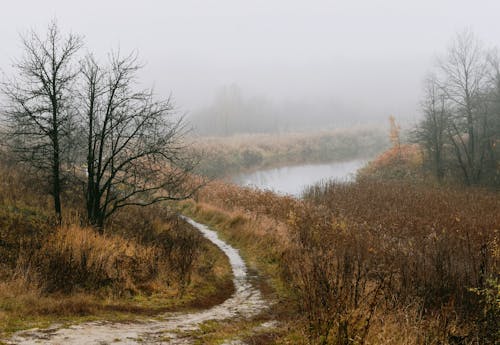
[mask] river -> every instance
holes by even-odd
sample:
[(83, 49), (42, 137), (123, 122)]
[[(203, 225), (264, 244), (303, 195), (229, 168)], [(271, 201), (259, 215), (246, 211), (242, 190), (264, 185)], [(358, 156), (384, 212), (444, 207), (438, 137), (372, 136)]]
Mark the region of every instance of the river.
[(287, 194), (299, 197), (306, 186), (328, 179), (335, 179), (341, 181), (351, 181), (355, 178), (355, 174), (357, 170), (366, 164), (367, 160), (361, 159), (354, 160), (324, 164), (311, 164), (295, 166), (291, 166), (261, 170), (250, 173), (236, 175), (232, 177), (232, 182), (244, 186), (250, 186), (262, 189), (267, 189), (282, 194)]

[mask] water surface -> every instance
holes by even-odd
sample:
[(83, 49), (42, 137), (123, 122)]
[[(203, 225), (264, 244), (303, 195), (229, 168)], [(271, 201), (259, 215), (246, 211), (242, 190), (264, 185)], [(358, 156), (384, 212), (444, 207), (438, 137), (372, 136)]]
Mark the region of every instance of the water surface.
[(269, 189), (281, 194), (288, 194), (299, 197), (306, 186), (328, 179), (334, 179), (344, 181), (352, 181), (355, 177), (356, 171), (364, 165), (367, 161), (363, 159), (358, 159), (349, 161), (324, 164), (312, 164), (268, 169), (246, 174), (240, 174), (232, 177), (232, 181), (237, 184), (244, 186), (250, 186), (262, 189)]

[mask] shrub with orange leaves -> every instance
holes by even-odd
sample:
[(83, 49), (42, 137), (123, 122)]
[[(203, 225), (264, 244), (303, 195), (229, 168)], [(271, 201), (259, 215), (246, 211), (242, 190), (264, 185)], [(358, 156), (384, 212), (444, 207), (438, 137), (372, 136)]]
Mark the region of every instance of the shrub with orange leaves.
[(358, 171), (358, 178), (364, 178), (391, 179), (406, 179), (412, 181), (419, 181), (424, 178), (423, 169), (423, 154), (418, 144), (403, 144), (405, 145), (395, 146), (384, 152), (371, 162), (369, 162), (367, 166)]

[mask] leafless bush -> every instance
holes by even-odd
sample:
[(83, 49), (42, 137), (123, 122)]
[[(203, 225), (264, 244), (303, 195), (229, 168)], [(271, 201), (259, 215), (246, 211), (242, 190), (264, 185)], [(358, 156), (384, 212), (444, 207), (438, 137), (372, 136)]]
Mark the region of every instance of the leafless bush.
[[(366, 335), (371, 341), (378, 331), (388, 332), (382, 342), (388, 341), (392, 334), (401, 334), (409, 344), (488, 344), (487, 337), (497, 337), (491, 325), (491, 305), (482, 301), (485, 297), (469, 290), (473, 287), (485, 292), (487, 281), (499, 277), (498, 228), (500, 221), (500, 200), (497, 193), (481, 189), (456, 189), (404, 183), (400, 181), (366, 181), (345, 184), (328, 182), (312, 187), (301, 201), (265, 192), (216, 183), (200, 193), (200, 201), (228, 211), (234, 217), (241, 215), (256, 222), (252, 229), (254, 238), (264, 235), (263, 241), (276, 243), (273, 252), (285, 254), (272, 258), (279, 261), (283, 272), (282, 280), (296, 297), (298, 312), (302, 317), (312, 341), (327, 344), (342, 344), (348, 341), (362, 343)], [(257, 226), (262, 218), (271, 219), (275, 222), (271, 229), (264, 231)], [(279, 233), (276, 229), (283, 229), (282, 224), (286, 224), (286, 234)], [(391, 320), (392, 326), (380, 326)], [(390, 344), (400, 344), (395, 338)]]
[(324, 213), (307, 208), (298, 217), (292, 215), (290, 223), (294, 238), (291, 248), (287, 251), (282, 265), (285, 281), (289, 282), (295, 292), (300, 308), (300, 312), (306, 315), (310, 339), (315, 343), (344, 345), (353, 344), (364, 344), (368, 333), (374, 312), (381, 302), (381, 293), (389, 276), (376, 264), (371, 256), (365, 236), (369, 234), (358, 232), (354, 229), (347, 229), (344, 223), (335, 223)]

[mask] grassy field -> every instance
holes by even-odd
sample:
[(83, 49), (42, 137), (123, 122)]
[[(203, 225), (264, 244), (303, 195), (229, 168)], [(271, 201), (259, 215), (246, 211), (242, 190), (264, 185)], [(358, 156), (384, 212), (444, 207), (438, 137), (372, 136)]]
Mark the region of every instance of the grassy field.
[(219, 229), (226, 238), (240, 248), (253, 267), (260, 272), (279, 302), (274, 311), (282, 326), (273, 333), (273, 343), (288, 344), (496, 344), (500, 338), (498, 333), (500, 316), (499, 263), (500, 200), (497, 193), (478, 189), (436, 188), (397, 181), (362, 181), (349, 184), (326, 183), (310, 188), (303, 201), (217, 182), (201, 192), (196, 201), (184, 203), (184, 212)]
[[(214, 305), (232, 293), (230, 266), (220, 252), (174, 214), (179, 211), (215, 228), (227, 242), (240, 249), (251, 271), (259, 275), (255, 282), (270, 301), (276, 301), (268, 312), (250, 320), (207, 322), (193, 336), (202, 344), (217, 344), (236, 335), (251, 344), (392, 344), (396, 345), (443, 344), (491, 345), (500, 341), (500, 199), (497, 192), (478, 188), (437, 187), (405, 175), (406, 167), (392, 167), (390, 173), (395, 179), (377, 173), (385, 170), (373, 164), (362, 172), (357, 182), (343, 184), (325, 182), (309, 187), (301, 199), (240, 187), (217, 180), (210, 183), (191, 199), (177, 204), (174, 209), (159, 205), (146, 209), (133, 208), (113, 218), (104, 236), (80, 225), (78, 202), (67, 193), (63, 226), (56, 226), (48, 213), (50, 197), (40, 192), (40, 186), (7, 165), (1, 168), (3, 179), (0, 183), (0, 328), (4, 334), (23, 328), (94, 319), (131, 320), (169, 310), (183, 310)], [(419, 164), (419, 157), (411, 152), (397, 159), (411, 166)], [(278, 319), (278, 326), (256, 332), (260, 323)]]
[[(147, 209), (129, 208), (126, 214), (117, 214), (103, 236), (93, 229), (80, 225), (81, 210), (75, 206), (65, 208), (63, 226), (56, 226), (50, 212), (49, 197), (40, 190), (40, 185), (22, 175), (12, 166), (0, 166), (2, 178), (0, 182), (0, 337), (21, 329), (50, 325), (52, 323), (69, 323), (95, 319), (126, 320), (155, 315), (165, 311), (186, 310), (207, 307), (221, 302), (231, 295), (233, 289), (231, 269), (227, 258), (212, 244), (206, 240), (192, 227), (175, 216), (174, 212), (165, 205), (157, 205)], [(72, 203), (70, 192), (65, 198), (67, 205), (78, 205), (77, 200)]]

